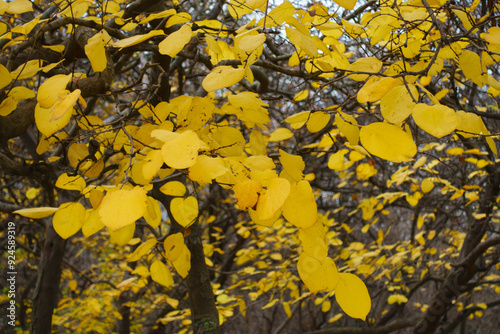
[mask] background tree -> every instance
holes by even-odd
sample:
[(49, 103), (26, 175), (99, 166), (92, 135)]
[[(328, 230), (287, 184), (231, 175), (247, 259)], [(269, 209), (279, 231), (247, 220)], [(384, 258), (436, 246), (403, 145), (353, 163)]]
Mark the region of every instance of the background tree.
[[(17, 316), (14, 328), (1, 320), (2, 331), (103, 333), (242, 332), (385, 333), (394, 331), (424, 333), (480, 330), (486, 332), (499, 328), (494, 309), (500, 304), (498, 207), (500, 179), (497, 156), (500, 37), (498, 5), (492, 1), (413, 0), (396, 2), (343, 0), (314, 3), (263, 0), (198, 2), (194, 1), (42, 1), (17, 0), (0, 3), (0, 140), (2, 247), (7, 250), (7, 221), (16, 222)], [(0, 299), (2, 313), (11, 301), (5, 292)], [(1, 268), (13, 254), (5, 251)]]

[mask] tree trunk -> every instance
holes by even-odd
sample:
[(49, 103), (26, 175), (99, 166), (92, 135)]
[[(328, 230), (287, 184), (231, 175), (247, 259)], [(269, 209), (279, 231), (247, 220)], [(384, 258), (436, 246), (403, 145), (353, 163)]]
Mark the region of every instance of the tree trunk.
[(191, 253), (191, 267), (187, 279), (187, 283), (191, 304), (191, 308), (193, 324), (192, 325), (194, 334), (215, 333), (220, 333), (219, 320), (218, 312), (215, 303), (215, 298), (213, 292), (208, 269), (206, 264), (201, 237), (202, 231), (199, 225), (196, 223), (191, 226), (191, 233), (187, 240), (187, 245)]
[(55, 231), (51, 222), (49, 222), (46, 231), (46, 237), (41, 255), (38, 275), (33, 302), (32, 324), (31, 331), (32, 334), (44, 334), (51, 333), (52, 321), (52, 317), (54, 309), (57, 305), (59, 292), (59, 284), (61, 275), (63, 258), (66, 244), (66, 240), (62, 239)]

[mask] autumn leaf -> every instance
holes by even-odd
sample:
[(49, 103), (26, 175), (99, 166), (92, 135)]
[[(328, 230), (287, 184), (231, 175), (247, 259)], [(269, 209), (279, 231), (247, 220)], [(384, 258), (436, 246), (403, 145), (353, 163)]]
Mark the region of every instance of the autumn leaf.
[(155, 36), (162, 35), (165, 33), (161, 30), (153, 30), (145, 34), (141, 35), (137, 35), (126, 38), (123, 39), (116, 42), (110, 43), (110, 46), (112, 46), (116, 48), (124, 48), (136, 45), (141, 43)]
[[(192, 166), (196, 163), (198, 156), (198, 151), (201, 146), (200, 140), (196, 133), (190, 130), (180, 133), (172, 132), (165, 130), (155, 130), (152, 135), (165, 139), (165, 142), (162, 147), (161, 152), (164, 162), (170, 167), (178, 169), (188, 168)], [(163, 134), (167, 137), (162, 137)]]
[(184, 238), (182, 233), (177, 233), (170, 235), (165, 239), (164, 243), (165, 255), (166, 259), (172, 262), (176, 261), (180, 256), (184, 249)]
[(59, 208), (49, 207), (40, 207), (36, 208), (32, 208), (20, 209), (13, 212), (14, 214), (18, 214), (25, 217), (33, 219), (39, 219), (47, 217), (55, 213), (58, 209)]
[(174, 281), (170, 272), (170, 271), (164, 263), (158, 260), (155, 260), (151, 265), (150, 267), (151, 279), (156, 282), (166, 287), (169, 287), (174, 284)]
[(350, 316), (354, 318), (365, 320), (371, 309), (371, 299), (365, 284), (359, 277), (350, 273), (340, 273), (338, 283), (335, 288), (335, 297), (342, 310)]
[(282, 206), (283, 215), (289, 222), (298, 227), (306, 229), (315, 224), (317, 220), (317, 206), (313, 192), (309, 182), (305, 180), (302, 180), (297, 183), (292, 185), (288, 196)]
[(146, 211), (147, 207), (147, 198), (146, 191), (142, 188), (137, 186), (130, 190), (122, 189), (110, 192), (105, 195), (99, 207), (99, 215), (102, 223), (113, 231), (115, 231), (123, 227), (134, 223), (138, 219), (142, 217)]
[(260, 194), (259, 199), (257, 203), (257, 214), (259, 220), (266, 220), (270, 219), (274, 216), (276, 211), (280, 209), (283, 204), (288, 196), (290, 192), (290, 184), (288, 180), (281, 178), (273, 178), (269, 183), (266, 190)]
[(413, 109), (412, 114), (414, 120), (417, 125), (425, 131), (434, 136), (440, 138), (449, 134), (456, 129), (458, 123), (458, 119), (454, 110), (444, 105), (438, 105), (430, 106), (421, 103), (416, 105)]
[(82, 227), (84, 222), (85, 214), (85, 209), (81, 203), (75, 202), (69, 202), (61, 205), (59, 209), (54, 215), (53, 220), (53, 226), (55, 231), (64, 239), (66, 239), (77, 233)]
[(241, 81), (245, 74), (245, 68), (235, 68), (228, 66), (220, 66), (214, 68), (205, 78), (202, 83), (203, 88), (208, 92), (212, 92), (224, 88), (229, 87)]
[(159, 43), (158, 47), (161, 54), (167, 55), (171, 57), (175, 57), (184, 47), (190, 40), (192, 36), (192, 31), (190, 25), (184, 24), (180, 29), (167, 36), (163, 41)]
[(239, 182), (234, 185), (233, 188), (234, 193), (237, 200), (237, 204), (240, 210), (246, 210), (250, 207), (254, 207), (258, 200), (259, 196), (259, 192), (261, 191), (262, 187), (261, 182), (254, 180), (248, 180)]
[(328, 257), (322, 262), (304, 252), (299, 257), (297, 265), (298, 272), (301, 279), (309, 290), (310, 292), (331, 291), (337, 287), (339, 280), (339, 274), (333, 260)]
[(196, 197), (190, 196), (186, 198), (175, 197), (170, 204), (170, 209), (173, 217), (181, 226), (186, 227), (194, 223), (195, 220), (198, 216), (198, 202)]
[(360, 135), (361, 143), (368, 152), (383, 159), (396, 162), (410, 161), (413, 156), (417, 153), (417, 148), (410, 135), (405, 132), (398, 127), (387, 123), (376, 122), (361, 128)]
[(79, 175), (74, 176), (70, 176), (66, 173), (60, 175), (56, 182), (55, 186), (62, 189), (71, 190), (76, 190), (80, 192), (86, 187), (86, 183), (84, 179)]

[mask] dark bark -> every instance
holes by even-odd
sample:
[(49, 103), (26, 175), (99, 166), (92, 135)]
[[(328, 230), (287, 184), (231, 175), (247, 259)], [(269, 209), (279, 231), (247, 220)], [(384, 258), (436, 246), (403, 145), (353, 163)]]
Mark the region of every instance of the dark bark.
[(468, 283), (473, 278), (476, 273), (476, 269), (475, 265), (476, 261), (489, 247), (497, 244), (496, 238), (492, 238), (481, 244), (480, 243), (486, 232), (490, 221), (493, 207), (495, 200), (499, 193), (500, 179), (500, 172), (495, 168), (487, 168), (490, 175), (481, 197), (480, 210), (478, 211), (486, 214), (485, 218), (475, 220), (470, 224), (468, 232), (463, 243), (459, 259), (462, 260), (457, 266), (450, 271), (443, 284), (431, 301), (423, 319), (418, 323), (414, 330), (414, 334), (434, 333), (445, 315), (452, 306), (452, 300), (472, 288)]
[(193, 330), (194, 334), (209, 333), (220, 333), (218, 312), (216, 306), (208, 269), (206, 264), (201, 237), (202, 231), (199, 225), (196, 223), (191, 226), (191, 233), (187, 240), (187, 245), (191, 253), (191, 267), (187, 279), (187, 283), (191, 304), (191, 308), (193, 324)]
[(390, 324), (382, 326), (376, 327), (357, 328), (355, 327), (344, 327), (332, 328), (309, 332), (309, 334), (384, 334), (404, 329), (405, 328), (413, 326), (417, 323), (421, 316), (416, 316), (411, 318), (397, 320)]
[[(191, 255), (191, 268), (187, 277), (186, 282), (191, 304), (192, 324), (194, 334), (216, 334), (220, 333), (219, 317), (212, 288), (209, 271), (206, 263), (201, 236), (203, 231), (196, 221), (194, 224), (189, 227), (190, 231), (190, 235), (186, 239), (186, 243)], [(170, 213), (170, 204), (172, 197), (164, 194), (159, 190), (161, 184), (156, 183), (152, 191), (153, 197), (161, 202)], [(169, 212), (171, 223), (170, 235), (182, 231), (183, 227), (175, 221)]]
[(44, 334), (51, 333), (53, 311), (57, 305), (59, 294), (59, 284), (61, 275), (63, 258), (66, 244), (66, 240), (62, 239), (55, 231), (51, 222), (47, 225), (46, 237), (42, 251), (39, 267), (38, 277), (33, 300), (32, 325), (31, 334)]

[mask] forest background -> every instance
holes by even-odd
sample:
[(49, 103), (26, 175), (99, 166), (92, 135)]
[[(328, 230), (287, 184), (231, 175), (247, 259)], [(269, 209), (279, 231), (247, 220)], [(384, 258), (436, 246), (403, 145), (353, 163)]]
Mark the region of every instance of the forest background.
[(500, 7), (494, 0), (294, 1), (238, 0), (223, 1), (93, 0), (58, 1), (0, 0), (0, 235), (1, 259), (0, 332), (5, 333), (306, 333), (493, 333), (499, 328), (500, 258), (500, 177), (498, 156), (500, 73)]

